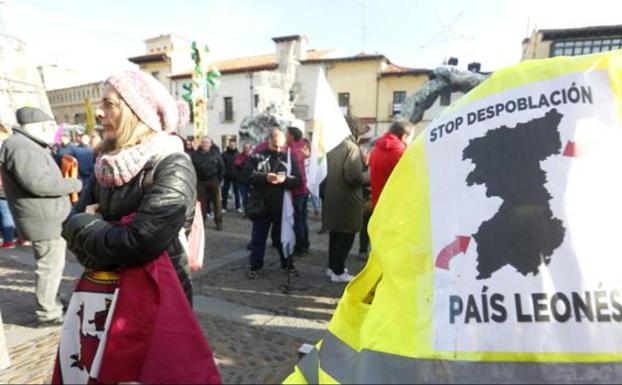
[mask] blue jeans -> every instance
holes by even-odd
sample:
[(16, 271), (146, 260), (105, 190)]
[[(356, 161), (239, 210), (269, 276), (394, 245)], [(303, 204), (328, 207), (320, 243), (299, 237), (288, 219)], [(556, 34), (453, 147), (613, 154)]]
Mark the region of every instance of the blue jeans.
[(222, 189), (222, 208), (227, 211), (228, 207), (228, 203), (229, 193), (232, 186), (233, 188), (235, 203), (235, 208), (240, 210), (240, 200), (238, 182), (235, 178), (229, 178), (225, 177)]
[(250, 191), (250, 185), (244, 182), (239, 182), (239, 194), (243, 208), (244, 206), (244, 209), (247, 205), (248, 198)]
[(311, 195), (310, 198), (313, 209), (315, 212), (319, 212), (320, 210), (320, 202), (321, 204), (320, 198), (313, 195)]
[(308, 220), (308, 203), (309, 197), (307, 193), (306, 195), (300, 196), (293, 199), (294, 211), (294, 230), (296, 237), (296, 241), (295, 252), (306, 252), (310, 249)]
[(15, 239), (15, 224), (6, 199), (0, 199), (0, 216), (3, 233), (4, 242), (13, 242)]
[(284, 255), (282, 246), (280, 241), (281, 237), (281, 233), (282, 213), (268, 213), (263, 217), (254, 221), (253, 220), (250, 262), (252, 271), (258, 271), (262, 269), (264, 265), (264, 261), (267, 238), (272, 228), (272, 236), (273, 246), (278, 249), (282, 268), (286, 268), (288, 262)]

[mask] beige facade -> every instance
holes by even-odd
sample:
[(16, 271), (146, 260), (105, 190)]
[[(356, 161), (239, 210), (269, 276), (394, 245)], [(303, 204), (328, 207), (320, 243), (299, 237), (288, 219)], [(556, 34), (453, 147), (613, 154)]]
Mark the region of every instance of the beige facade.
[(543, 59), (558, 56), (577, 56), (622, 49), (622, 25), (613, 25), (611, 26), (597, 26), (581, 28), (563, 29), (552, 29), (534, 30), (529, 38), (524, 39), (522, 46), (522, 60)]
[(192, 66), (191, 49), (191, 41), (177, 35), (170, 34), (144, 40), (146, 53), (129, 59), (132, 63), (137, 64), (142, 72), (149, 73), (161, 82), (166, 87), (169, 92), (174, 93), (174, 89), (170, 77), (172, 74), (181, 72), (186, 70)]
[(543, 33), (539, 31), (534, 31), (531, 37), (524, 40), (523, 43), (522, 61), (538, 59), (549, 58), (550, 56), (552, 41), (547, 41), (543, 40)]
[[(401, 104), (396, 104), (394, 99), (395, 93), (404, 92), (409, 96), (422, 88), (429, 80), (428, 75), (425, 70), (418, 73), (414, 73), (406, 75), (390, 75), (381, 77), (380, 82), (378, 123), (378, 133), (386, 131), (395, 117), (395, 112), (401, 112)], [(430, 120), (427, 120), (428, 116), (424, 116), (424, 120), (417, 125), (416, 130), (417, 135), (426, 127)]]
[[(372, 129), (372, 135), (379, 135), (385, 132), (394, 120), (401, 112), (401, 106), (404, 97), (408, 96), (419, 90), (428, 80), (430, 70), (402, 67), (391, 63), (389, 59), (382, 55), (361, 55), (351, 57), (329, 59), (325, 60), (327, 78), (335, 95), (342, 105), (342, 110), (346, 113), (363, 121)], [(349, 100), (346, 107), (345, 100)], [(420, 126), (425, 126), (424, 122)]]
[[(401, 118), (402, 105), (405, 98), (420, 90), (428, 81), (432, 70), (399, 66), (392, 63), (384, 55), (358, 55), (353, 57), (328, 59), (324, 60), (328, 81), (338, 101), (341, 94), (349, 94), (349, 106), (341, 108), (344, 112), (363, 121), (371, 129), (370, 136), (376, 136), (384, 134), (397, 117)], [(421, 133), (431, 121), (440, 115), (446, 107), (464, 95), (458, 92), (447, 95), (447, 98), (438, 98), (425, 114), (421, 122), (416, 125), (416, 134)], [(322, 62), (322, 60), (305, 62), (305, 64)]]
[[(362, 54), (344, 57), (335, 57), (333, 50), (311, 50), (307, 49), (308, 41), (304, 36), (295, 35), (275, 38), (275, 52), (271, 54), (228, 60), (211, 63), (222, 72), (220, 88), (212, 94), (208, 109), (208, 133), (218, 143), (224, 138), (237, 135), (244, 118), (262, 111), (271, 98), (269, 92), (264, 92), (266, 82), (284, 66), (284, 60), (293, 55), (298, 64), (294, 89), (298, 96), (293, 112), (296, 117), (306, 122), (307, 129), (312, 126), (315, 87), (318, 70), (323, 70), (336, 97), (341, 102), (344, 113), (360, 119), (369, 126), (371, 135), (382, 135), (400, 112), (403, 99), (421, 89), (428, 80), (431, 70), (397, 66), (382, 54)], [(172, 95), (179, 101), (184, 93), (183, 85), (191, 80), (192, 67), (189, 41), (171, 34), (146, 40), (146, 54), (128, 59), (139, 65), (141, 70), (156, 77), (170, 89)], [(423, 120), (417, 127), (418, 133), (447, 106), (439, 100), (425, 115)], [(192, 135), (192, 126), (182, 129), (182, 135)], [(460, 98), (460, 93), (449, 97), (450, 102)], [(179, 40), (176, 47), (175, 39)]]
[(86, 84), (57, 90), (52, 90), (47, 92), (53, 113), (57, 123), (78, 124), (85, 124), (86, 112), (85, 108), (87, 99), (91, 101), (94, 109), (98, 108), (101, 103), (103, 83), (99, 82)]
[(326, 65), (326, 74), (329, 84), (339, 101), (339, 94), (349, 94), (349, 105), (347, 109), (348, 114), (364, 120), (375, 119), (377, 112), (378, 77), (381, 70), (381, 61), (373, 59), (372, 60), (351, 62), (339, 62), (341, 61), (329, 62)]

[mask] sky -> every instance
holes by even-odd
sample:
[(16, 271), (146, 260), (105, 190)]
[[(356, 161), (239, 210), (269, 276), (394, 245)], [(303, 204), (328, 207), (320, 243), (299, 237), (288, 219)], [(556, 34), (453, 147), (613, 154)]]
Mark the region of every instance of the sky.
[(57, 64), (76, 70), (90, 80), (100, 80), (117, 71), (132, 67), (127, 58), (145, 53), (143, 39), (173, 32), (190, 39), (207, 42), (212, 52), (211, 60), (219, 60), (274, 52), (272, 37), (296, 34), (307, 35), (312, 49), (335, 49), (346, 56), (363, 52), (384, 54), (394, 63), (408, 67), (431, 68), (438, 66), (449, 56), (458, 57), (462, 67), (473, 61), (481, 62), (484, 70), (493, 70), (519, 62), (521, 52), (521, 43), (533, 28), (559, 28), (614, 24), (622, 24), (622, 1), (618, 0), (425, 0), (181, 0), (108, 0), (104, 1), (66, 0), (11, 0), (12, 32), (28, 44), (29, 53), (35, 64)]

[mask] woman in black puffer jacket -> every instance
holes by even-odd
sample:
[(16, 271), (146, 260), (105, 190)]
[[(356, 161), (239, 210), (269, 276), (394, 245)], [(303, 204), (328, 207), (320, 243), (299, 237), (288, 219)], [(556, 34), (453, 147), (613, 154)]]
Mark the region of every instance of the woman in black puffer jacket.
[[(103, 103), (104, 141), (100, 147), (94, 176), (86, 187), (72, 214), (63, 226), (63, 235), (69, 247), (86, 269), (107, 270), (143, 265), (158, 258), (164, 251), (168, 252), (188, 299), (192, 303), (192, 287), (188, 257), (182, 243), (183, 235), (187, 236), (193, 219), (196, 199), (196, 177), (194, 168), (179, 138), (165, 133), (176, 128), (180, 120), (180, 114), (175, 102), (162, 85), (147, 75), (129, 71), (109, 79), (105, 85)], [(126, 227), (118, 224), (121, 218), (135, 213), (134, 221)]]

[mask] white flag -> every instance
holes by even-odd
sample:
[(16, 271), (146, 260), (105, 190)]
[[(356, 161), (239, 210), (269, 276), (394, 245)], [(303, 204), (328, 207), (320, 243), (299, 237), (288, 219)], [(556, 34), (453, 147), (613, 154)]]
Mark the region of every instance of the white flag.
[[(294, 210), (292, 194), (290, 190), (286, 190), (284, 194), (282, 215), (281, 234), (281, 242), (284, 254), (286, 258), (289, 258), (293, 253), (296, 240), (294, 229)], [(291, 172), (292, 168), (291, 149), (288, 149), (287, 168), (287, 178), (291, 177)]]
[(349, 128), (335, 96), (327, 80), (323, 70), (320, 68), (318, 74), (315, 100), (313, 126), (313, 133), (310, 164), (307, 179), (307, 186), (310, 192), (315, 196), (319, 196), (319, 187), (327, 175), (327, 154), (341, 143), (345, 139), (351, 135)]

